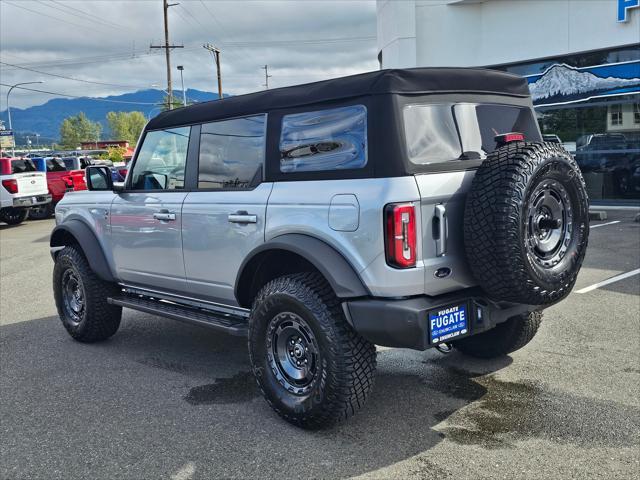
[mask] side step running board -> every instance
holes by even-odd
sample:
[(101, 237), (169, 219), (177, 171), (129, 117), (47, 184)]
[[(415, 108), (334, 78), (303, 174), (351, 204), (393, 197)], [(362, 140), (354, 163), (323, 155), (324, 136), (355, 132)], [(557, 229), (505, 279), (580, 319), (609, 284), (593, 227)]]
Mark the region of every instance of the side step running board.
[(152, 314), (207, 327), (233, 335), (240, 336), (246, 336), (248, 332), (248, 323), (246, 318), (236, 316), (229, 314), (216, 312), (187, 306), (162, 300), (150, 299), (138, 296), (133, 296), (123, 295), (116, 297), (108, 298), (108, 303)]

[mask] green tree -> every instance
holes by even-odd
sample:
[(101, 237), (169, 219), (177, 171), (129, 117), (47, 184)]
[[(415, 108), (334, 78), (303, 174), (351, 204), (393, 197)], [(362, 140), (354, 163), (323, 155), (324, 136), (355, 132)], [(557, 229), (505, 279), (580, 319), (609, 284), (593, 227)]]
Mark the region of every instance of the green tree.
[(138, 111), (126, 112), (113, 112), (108, 112), (106, 117), (109, 127), (111, 138), (114, 140), (126, 140), (131, 145), (134, 147), (143, 129), (146, 122), (146, 119), (143, 113)]
[(65, 118), (62, 123), (60, 129), (60, 138), (62, 146), (66, 148), (78, 148), (82, 142), (86, 142), (99, 141), (102, 130), (102, 127), (99, 122), (91, 122), (82, 111), (78, 115)]

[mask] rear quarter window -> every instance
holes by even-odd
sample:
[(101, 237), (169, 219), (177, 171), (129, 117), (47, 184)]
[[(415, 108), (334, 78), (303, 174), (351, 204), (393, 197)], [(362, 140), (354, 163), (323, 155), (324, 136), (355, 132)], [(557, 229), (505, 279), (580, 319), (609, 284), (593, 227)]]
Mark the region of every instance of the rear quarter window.
[(280, 153), (280, 171), (284, 173), (352, 169), (363, 168), (367, 163), (367, 108), (363, 105), (354, 105), (344, 107), (286, 115), (283, 118), (279, 145)]

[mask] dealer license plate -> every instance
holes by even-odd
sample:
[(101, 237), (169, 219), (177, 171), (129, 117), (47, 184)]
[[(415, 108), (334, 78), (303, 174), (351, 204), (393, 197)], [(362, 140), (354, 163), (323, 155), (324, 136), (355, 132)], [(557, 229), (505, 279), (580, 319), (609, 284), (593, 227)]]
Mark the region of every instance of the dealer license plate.
[(444, 306), (429, 312), (429, 321), (430, 339), (432, 344), (436, 344), (462, 336), (468, 333), (469, 325), (468, 311), (466, 304)]

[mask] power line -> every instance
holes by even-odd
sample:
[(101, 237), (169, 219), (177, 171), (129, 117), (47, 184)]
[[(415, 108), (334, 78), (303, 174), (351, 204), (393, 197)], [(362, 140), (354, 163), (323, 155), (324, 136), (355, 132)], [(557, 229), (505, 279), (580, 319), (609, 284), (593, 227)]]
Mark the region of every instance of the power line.
[(94, 32), (95, 31), (86, 25), (83, 25), (71, 22), (65, 19), (45, 13), (20, 5), (4, 0), (3, 4), (4, 3), (12, 6), (18, 8), (28, 11), (35, 14), (51, 18), (56, 20), (60, 22), (66, 23), (70, 25)]
[(125, 31), (129, 31), (128, 29), (114, 22), (112, 22), (103, 18), (98, 18), (94, 15), (78, 8), (67, 5), (60, 1), (56, 0), (49, 0), (52, 2), (59, 5), (64, 8), (72, 12), (78, 12), (82, 15), (90, 19), (95, 22), (99, 22), (111, 28), (115, 28), (120, 29)]
[[(82, 98), (97, 101), (112, 103), (128, 104), (145, 105), (152, 105), (157, 106), (157, 103), (147, 102), (138, 102), (119, 100), (113, 100), (101, 98), (94, 97), (80, 96), (56, 92), (46, 91), (39, 89), (30, 88), (26, 87), (15, 87), (16, 89), (25, 90), (41, 93), (72, 98)], [(1, 83), (0, 82), (0, 86), (8, 87), (12, 87), (12, 85)]]
[(270, 46), (287, 45), (314, 45), (344, 43), (367, 41), (375, 40), (377, 38), (373, 36), (365, 36), (363, 37), (324, 38), (310, 39), (273, 40), (236, 42), (227, 42), (224, 44), (226, 48), (241, 47)]
[(52, 2), (60, 5), (66, 8), (66, 5), (58, 3), (54, 0), (50, 0), (50, 2), (45, 2), (41, 0), (35, 0), (40, 4), (64, 15), (71, 15), (82, 20), (85, 23), (88, 19), (85, 17), (89, 16), (89, 20), (90, 20), (97, 26), (107, 27), (110, 29), (117, 28), (121, 28), (114, 25), (110, 25), (106, 23), (102, 20), (85, 13), (84, 16), (78, 14), (73, 11), (75, 9), (68, 7), (71, 11), (63, 10), (59, 7), (49, 4)]
[(59, 78), (92, 84), (100, 85), (105, 86), (110, 86), (126, 88), (147, 88), (138, 86), (130, 85), (114, 84), (110, 83), (93, 81), (61, 75), (21, 66), (5, 62), (0, 61), (0, 64), (5, 65), (32, 72), (51, 76)]

